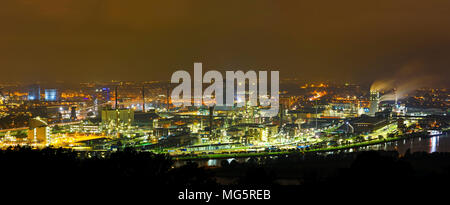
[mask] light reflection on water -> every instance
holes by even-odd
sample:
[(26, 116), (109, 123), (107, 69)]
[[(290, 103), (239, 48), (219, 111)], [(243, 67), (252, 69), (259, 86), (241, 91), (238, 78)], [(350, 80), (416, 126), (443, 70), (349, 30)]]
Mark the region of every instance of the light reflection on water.
[(431, 147), (430, 152), (436, 152), (436, 146), (440, 146), (438, 145), (439, 141), (439, 137), (434, 137), (430, 138), (431, 143), (430, 141), (430, 143)]
[(207, 166), (218, 166), (218, 161), (214, 159), (209, 159), (207, 162)]
[[(450, 152), (450, 137), (447, 132), (446, 134), (438, 136), (430, 137), (422, 137), (406, 139), (400, 141), (390, 142), (362, 147), (358, 148), (357, 150), (352, 148), (344, 151), (346, 152), (363, 151), (374, 150), (393, 151), (397, 150), (400, 154), (404, 154), (409, 148), (411, 152), (425, 152), (429, 153), (438, 152)], [(205, 166), (210, 167), (222, 166), (220, 164), (222, 160), (227, 160), (229, 164), (234, 160), (240, 163), (247, 161), (250, 158), (229, 158), (227, 159), (214, 159), (196, 160), (195, 162), (201, 167)], [(176, 161), (174, 166), (178, 167), (183, 165), (187, 163), (184, 161)]]
[[(192, 161), (196, 163), (197, 163), (199, 167), (219, 167), (221, 166), (221, 162), (222, 160), (226, 160), (229, 164), (230, 163), (234, 160), (236, 160), (236, 162), (241, 163), (245, 162), (250, 159), (248, 158), (229, 158), (225, 159), (210, 159), (198, 160)], [(175, 167), (179, 167), (187, 164), (187, 161), (175, 161), (174, 166)]]
[(413, 152), (425, 152), (429, 153), (438, 152), (450, 152), (450, 138), (447, 133), (439, 136), (427, 137), (423, 137), (406, 139), (401, 141), (384, 143), (385, 144), (371, 145), (363, 148), (363, 150), (379, 150), (390, 151), (397, 150), (400, 154), (404, 154), (409, 148)]

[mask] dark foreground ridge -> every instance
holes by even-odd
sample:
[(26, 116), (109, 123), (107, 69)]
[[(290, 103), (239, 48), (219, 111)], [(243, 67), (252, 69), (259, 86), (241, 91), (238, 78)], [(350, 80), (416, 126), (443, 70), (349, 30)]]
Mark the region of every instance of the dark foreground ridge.
[(7, 189), (4, 193), (23, 194), (37, 196), (49, 195), (53, 197), (64, 197), (83, 199), (87, 196), (106, 201), (122, 198), (136, 200), (142, 197), (170, 201), (176, 200), (179, 192), (187, 189), (197, 191), (219, 191), (223, 189), (268, 189), (272, 191), (271, 200), (299, 200), (314, 197), (328, 196), (321, 200), (344, 200), (346, 196), (365, 196), (374, 198), (392, 196), (399, 196), (404, 193), (426, 193), (447, 187), (450, 177), (450, 153), (407, 153), (402, 157), (396, 152), (375, 151), (354, 153), (343, 153), (324, 156), (312, 153), (284, 156), (276, 158), (251, 158), (245, 163), (222, 161), (219, 168), (202, 168), (193, 162), (178, 168), (173, 167), (174, 161), (166, 155), (128, 150), (112, 153), (108, 158), (79, 159), (77, 152), (61, 149), (52, 149), (34, 150), (27, 148), (16, 148), (0, 151), (0, 174), (2, 181), (2, 187)]

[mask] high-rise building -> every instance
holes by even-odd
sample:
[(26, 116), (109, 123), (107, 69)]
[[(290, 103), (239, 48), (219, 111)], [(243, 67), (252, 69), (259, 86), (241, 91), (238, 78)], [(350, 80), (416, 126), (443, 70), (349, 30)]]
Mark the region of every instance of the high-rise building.
[(45, 101), (57, 101), (58, 99), (58, 94), (57, 89), (45, 89)]
[(40, 100), (40, 86), (38, 85), (30, 85), (28, 91), (28, 100), (32, 101), (35, 100)]

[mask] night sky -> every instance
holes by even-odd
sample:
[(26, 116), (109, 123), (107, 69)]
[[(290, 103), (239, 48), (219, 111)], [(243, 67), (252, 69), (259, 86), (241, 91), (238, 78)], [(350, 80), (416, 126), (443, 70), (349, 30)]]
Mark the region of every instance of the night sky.
[(412, 78), (426, 76), (434, 84), (448, 86), (450, 59), (450, 1), (419, 0), (343, 1), (266, 1), (260, 0), (216, 1), (206, 0), (202, 1), (98, 0), (3, 0), (0, 7), (0, 81), (61, 81), (80, 82), (94, 80), (169, 80), (173, 71), (180, 69), (192, 71), (194, 62), (203, 62), (204, 69), (229, 70), (279, 70), (281, 77), (295, 77), (305, 80), (333, 80), (359, 82), (368, 82), (388, 78)]

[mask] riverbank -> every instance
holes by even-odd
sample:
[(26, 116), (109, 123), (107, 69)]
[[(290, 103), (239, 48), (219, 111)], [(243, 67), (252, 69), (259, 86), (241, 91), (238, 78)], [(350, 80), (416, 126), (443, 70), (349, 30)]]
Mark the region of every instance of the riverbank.
[(312, 149), (306, 149), (291, 151), (269, 152), (244, 153), (228, 153), (214, 154), (191, 156), (174, 156), (173, 159), (182, 161), (187, 160), (214, 159), (237, 158), (257, 157), (266, 156), (286, 155), (299, 153), (322, 152), (331, 152), (340, 150), (344, 150), (362, 147), (384, 143), (391, 142), (399, 141), (400, 140), (418, 137), (425, 137), (429, 136), (425, 133), (416, 133), (387, 138), (379, 139), (368, 141), (355, 143), (344, 145), (337, 146)]

